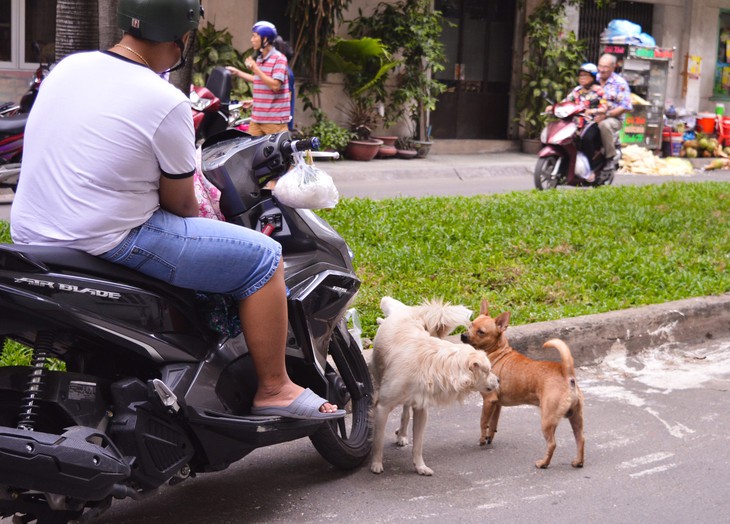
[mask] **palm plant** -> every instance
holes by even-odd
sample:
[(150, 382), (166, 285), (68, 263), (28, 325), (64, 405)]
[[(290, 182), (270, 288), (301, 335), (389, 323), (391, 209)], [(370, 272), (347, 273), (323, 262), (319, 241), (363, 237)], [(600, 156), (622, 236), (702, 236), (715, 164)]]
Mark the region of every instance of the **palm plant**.
[(358, 39), (338, 39), (324, 52), (323, 69), (324, 73), (342, 73), (344, 77), (344, 90), (349, 99), (349, 104), (345, 111), (348, 115), (349, 126), (352, 131), (357, 131), (365, 127), (370, 129), (379, 122), (378, 105), (384, 103), (386, 99), (385, 82), (388, 72), (397, 65), (386, 48), (379, 39), (365, 37)]
[[(218, 66), (233, 66), (239, 69), (246, 69), (245, 59), (253, 51), (250, 49), (242, 53), (236, 50), (233, 44), (233, 38), (226, 28), (220, 30), (216, 29), (212, 23), (207, 22), (206, 26), (197, 30), (196, 35), (196, 51), (193, 62), (193, 83), (198, 86), (203, 86), (213, 69)], [(237, 99), (250, 98), (252, 93), (250, 85), (242, 79), (234, 77), (233, 82), (232, 97)]]
[(370, 16), (364, 16), (361, 11), (356, 19), (350, 22), (350, 35), (361, 37), (368, 36), (380, 39), (386, 47), (399, 57), (399, 66), (396, 70), (395, 83), (386, 106), (386, 125), (391, 125), (407, 114), (415, 128), (413, 138), (420, 140), (430, 140), (427, 125), (427, 114), (435, 109), (439, 95), (446, 89), (445, 85), (434, 78), (432, 74), (444, 70), (445, 59), (444, 45), (440, 39), (444, 20), (440, 12), (433, 9), (431, 0), (402, 0), (393, 3), (381, 2)]

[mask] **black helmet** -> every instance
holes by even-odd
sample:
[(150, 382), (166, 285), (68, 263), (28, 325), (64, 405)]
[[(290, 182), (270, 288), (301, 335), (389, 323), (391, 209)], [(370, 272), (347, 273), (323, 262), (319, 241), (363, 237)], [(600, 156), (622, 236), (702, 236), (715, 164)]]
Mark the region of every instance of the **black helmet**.
[(179, 40), (189, 31), (196, 29), (200, 18), (203, 14), (203, 10), (200, 0), (119, 0), (117, 12), (117, 20), (119, 28), (135, 37), (157, 42), (167, 42)]

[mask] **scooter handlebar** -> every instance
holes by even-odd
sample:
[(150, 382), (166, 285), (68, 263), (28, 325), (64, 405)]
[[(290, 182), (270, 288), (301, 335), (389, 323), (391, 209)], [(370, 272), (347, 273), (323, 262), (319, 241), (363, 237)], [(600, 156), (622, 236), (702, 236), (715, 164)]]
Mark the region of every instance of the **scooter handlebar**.
[(318, 150), (321, 144), (318, 137), (312, 137), (308, 138), (291, 141), (287, 153), (291, 154), (298, 152), (302, 152), (306, 150)]

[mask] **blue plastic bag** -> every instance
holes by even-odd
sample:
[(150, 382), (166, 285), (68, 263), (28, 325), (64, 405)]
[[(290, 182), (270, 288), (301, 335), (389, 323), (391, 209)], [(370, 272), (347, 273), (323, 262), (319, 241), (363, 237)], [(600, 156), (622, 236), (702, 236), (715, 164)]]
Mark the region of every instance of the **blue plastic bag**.
[(639, 40), (641, 41), (641, 45), (649, 47), (656, 47), (656, 43), (654, 38), (648, 34), (643, 32), (638, 35)]
[(627, 36), (639, 36), (642, 32), (641, 26), (630, 21), (622, 19), (614, 19), (609, 22), (606, 32), (606, 36), (610, 37)]

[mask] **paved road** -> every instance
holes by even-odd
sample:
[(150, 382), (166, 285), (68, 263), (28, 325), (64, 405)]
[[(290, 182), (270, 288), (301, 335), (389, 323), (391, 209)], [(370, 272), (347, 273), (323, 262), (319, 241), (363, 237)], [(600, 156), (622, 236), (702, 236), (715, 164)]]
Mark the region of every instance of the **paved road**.
[[(469, 196), (488, 193), (502, 193), (521, 190), (534, 190), (532, 171), (536, 161), (534, 157), (520, 153), (493, 153), (481, 155), (439, 155), (416, 160), (376, 160), (372, 162), (339, 161), (335, 162), (318, 162), (319, 166), (332, 175), (342, 197), (367, 197), (376, 199), (403, 196)], [(671, 176), (622, 174), (616, 176), (614, 185), (641, 185), (673, 182), (730, 181), (730, 171), (702, 171), (698, 169), (691, 176)]]
[[(342, 197), (365, 197), (377, 199), (404, 196), (469, 196), (488, 193), (503, 193), (513, 191), (534, 189), (532, 170), (535, 163), (535, 157), (519, 153), (508, 152), (504, 153), (450, 155), (429, 155), (426, 159), (404, 160), (399, 159), (377, 160), (369, 162), (319, 160), (317, 164), (333, 177)], [(730, 181), (730, 171), (715, 171), (705, 172), (698, 170), (690, 176), (617, 175), (614, 184), (619, 185), (640, 185), (670, 182)], [(10, 205), (2, 202), (7, 199), (6, 190), (0, 190), (0, 220), (9, 220)]]
[[(537, 470), (532, 464), (544, 451), (536, 407), (516, 407), (503, 409), (499, 432), (492, 446), (479, 448), (477, 441), (481, 398), (473, 395), (462, 405), (432, 410), (427, 430), (424, 460), (436, 471), (434, 477), (417, 476), (411, 464), (411, 447), (385, 446), (385, 473), (376, 476), (365, 467), (349, 473), (334, 470), (319, 457), (307, 439), (259, 450), (226, 471), (192, 479), (176, 487), (165, 488), (145, 502), (117, 501), (101, 520), (108, 524), (148, 522), (187, 524), (208, 522), (227, 523), (323, 523), (336, 522), (397, 523), (409, 521), (448, 523), (520, 522), (573, 523), (659, 522), (670, 523), (725, 523), (730, 510), (729, 492), (730, 478), (730, 419), (727, 415), (730, 385), (730, 346), (727, 342), (686, 352), (667, 345), (630, 358), (617, 349), (601, 363), (576, 370), (585, 395), (586, 463), (582, 470), (569, 466), (576, 450), (567, 420), (558, 427), (558, 447), (549, 470)], [(398, 422), (398, 413), (392, 413), (387, 434), (391, 438)]]
[[(353, 522), (384, 523), (411, 521), (480, 523), (487, 521), (567, 523), (664, 522), (725, 523), (730, 509), (728, 487), (730, 483), (730, 419), (727, 415), (730, 385), (730, 342), (720, 340), (715, 345), (693, 348), (665, 346), (631, 358), (619, 350), (611, 351), (603, 362), (578, 368), (579, 381), (586, 397), (586, 466), (578, 471), (569, 466), (575, 450), (567, 421), (558, 430), (558, 449), (549, 470), (536, 470), (532, 464), (544, 451), (536, 407), (505, 408), (494, 445), (482, 449), (477, 445), (480, 398), (472, 396), (464, 404), (431, 411), (424, 456), (436, 476), (427, 478), (414, 473), (409, 448), (386, 447), (384, 474), (374, 476), (366, 467), (350, 472), (338, 472), (321, 459), (307, 439), (259, 450), (222, 472), (202, 475), (173, 488), (163, 488), (145, 501), (118, 501), (97, 521), (112, 524), (147, 522), (186, 524), (209, 522), (232, 523), (308, 523)], [(344, 163), (330, 170), (342, 195), (379, 198), (402, 195), (454, 194), (462, 195), (532, 189), (532, 177), (525, 165), (504, 163), (487, 173), (456, 158), (447, 166), (428, 171), (415, 164), (384, 164), (395, 172), (354, 170)], [(730, 180), (728, 171), (690, 177), (656, 177), (618, 176), (617, 185), (671, 181)], [(387, 432), (392, 438), (399, 414), (392, 413)], [(0, 205), (0, 219), (10, 206)]]

